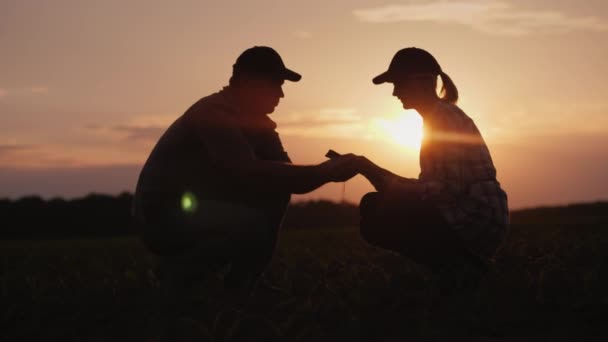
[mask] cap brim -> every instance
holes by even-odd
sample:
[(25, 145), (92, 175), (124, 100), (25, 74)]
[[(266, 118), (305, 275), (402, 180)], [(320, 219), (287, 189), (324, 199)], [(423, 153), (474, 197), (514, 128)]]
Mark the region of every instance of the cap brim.
[(283, 79), (288, 80), (293, 82), (297, 82), (301, 79), (301, 75), (289, 69), (285, 68), (283, 72)]
[(373, 78), (372, 82), (375, 84), (380, 84), (388, 82), (391, 82), (391, 78), (389, 72), (387, 71)]

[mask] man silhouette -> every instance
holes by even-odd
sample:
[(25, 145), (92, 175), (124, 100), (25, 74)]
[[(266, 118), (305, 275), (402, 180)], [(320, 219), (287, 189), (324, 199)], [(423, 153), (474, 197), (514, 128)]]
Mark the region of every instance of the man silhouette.
[(151, 251), (160, 256), (164, 272), (180, 292), (198, 287), (197, 280), (203, 278), (208, 270), (230, 265), (230, 271), (225, 278), (225, 286), (231, 289), (249, 289), (271, 259), (277, 239), (277, 234), (292, 193), (307, 193), (330, 181), (345, 181), (355, 175), (353, 164), (356, 158), (352, 155), (311, 166), (293, 165), (276, 131), (276, 124), (268, 116), (284, 96), (282, 86), (285, 80), (297, 82), (302, 76), (286, 67), (278, 53), (270, 47), (257, 46), (246, 50), (237, 59), (228, 85), (218, 92), (197, 101), (166, 130), (150, 154), (139, 176), (134, 203), (134, 214), (144, 241)]

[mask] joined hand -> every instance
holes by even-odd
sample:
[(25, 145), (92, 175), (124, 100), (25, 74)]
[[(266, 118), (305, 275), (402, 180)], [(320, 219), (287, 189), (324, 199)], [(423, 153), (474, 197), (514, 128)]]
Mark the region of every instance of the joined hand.
[[(337, 182), (343, 182), (348, 180), (358, 174), (361, 167), (362, 157), (352, 154), (348, 154), (340, 155), (334, 152), (335, 153), (331, 159), (320, 164), (322, 172), (330, 181)], [(328, 158), (330, 153), (328, 151)]]

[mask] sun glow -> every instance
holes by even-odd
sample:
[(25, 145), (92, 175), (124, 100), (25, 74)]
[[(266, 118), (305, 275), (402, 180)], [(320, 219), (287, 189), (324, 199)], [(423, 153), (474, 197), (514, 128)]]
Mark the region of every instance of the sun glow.
[(377, 132), (390, 141), (417, 152), (420, 148), (423, 136), (422, 121), (421, 117), (414, 110), (407, 110), (393, 118), (387, 119), (380, 119), (376, 121)]

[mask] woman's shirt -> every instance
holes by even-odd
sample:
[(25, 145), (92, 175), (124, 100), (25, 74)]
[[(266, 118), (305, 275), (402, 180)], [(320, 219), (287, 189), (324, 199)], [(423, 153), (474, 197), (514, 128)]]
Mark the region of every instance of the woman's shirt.
[(420, 169), (419, 181), (423, 186), (423, 197), (436, 203), (446, 221), (455, 229), (475, 253), (481, 255), (493, 254), (496, 247), (503, 239), (508, 227), (508, 212), (507, 197), (496, 178), (496, 171), (489, 151), (478, 129), (472, 120), (457, 106), (440, 100), (432, 113), (424, 117), (424, 137), (420, 153)]

